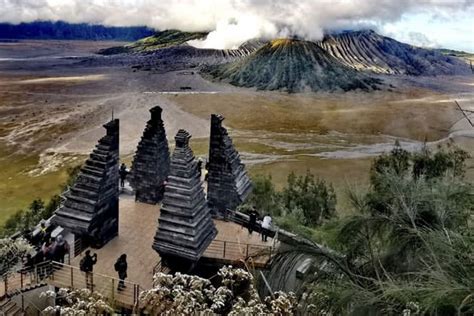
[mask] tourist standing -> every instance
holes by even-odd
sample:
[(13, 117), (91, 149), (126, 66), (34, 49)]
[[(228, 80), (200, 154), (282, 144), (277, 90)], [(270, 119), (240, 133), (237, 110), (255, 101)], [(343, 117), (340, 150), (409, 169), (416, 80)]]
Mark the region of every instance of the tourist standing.
[(41, 248), (44, 260), (52, 260), (52, 254), (54, 245), (52, 243), (50, 238), (48, 238), (43, 244)]
[(203, 162), (202, 158), (199, 158), (197, 162), (197, 168), (200, 179), (202, 175), (202, 173)]
[(118, 284), (117, 290), (121, 290), (125, 288), (125, 284), (124, 281), (127, 277), (127, 267), (126, 254), (122, 254), (117, 260), (114, 266), (115, 270), (118, 274), (120, 280)]
[(64, 263), (64, 258), (67, 253), (69, 253), (69, 246), (67, 242), (64, 239), (62, 235), (57, 235), (53, 250), (53, 260), (58, 261), (56, 262)]
[(256, 226), (256, 220), (257, 222), (258, 213), (254, 210), (256, 209), (252, 209), (250, 213), (249, 214), (249, 219), (248, 228), (249, 234), (252, 234)]
[(123, 189), (125, 185), (125, 181), (128, 174), (127, 168), (125, 164), (123, 162), (122, 164), (119, 171), (120, 179), (120, 184)]
[(205, 165), (205, 172), (204, 181), (208, 182), (206, 181), (208, 181), (209, 165), (210, 165), (208, 160)]
[(268, 236), (267, 231), (271, 229), (272, 225), (272, 219), (269, 214), (265, 215), (264, 217), (261, 225), (262, 229), (262, 233), (261, 231), (262, 237), (262, 241), (267, 242), (267, 238)]
[(97, 254), (95, 253), (91, 257), (90, 252), (90, 250), (86, 250), (85, 255), (81, 260), (80, 263), (80, 270), (84, 272), (85, 272), (86, 287), (91, 289), (92, 291), (93, 283), (93, 267), (97, 262)]

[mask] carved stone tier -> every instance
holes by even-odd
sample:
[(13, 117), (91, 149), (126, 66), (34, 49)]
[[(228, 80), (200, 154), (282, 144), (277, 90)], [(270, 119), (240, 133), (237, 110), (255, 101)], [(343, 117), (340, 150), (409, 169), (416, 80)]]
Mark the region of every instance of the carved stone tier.
[(235, 149), (226, 129), (222, 125), (223, 117), (212, 113), (211, 118), (211, 126), (209, 156), (208, 183), (208, 189), (207, 193), (209, 205), (214, 216), (221, 217), (225, 217), (224, 213), (227, 209), (234, 210), (247, 199), (252, 190), (252, 184), (245, 169), (245, 165), (241, 162), (239, 153)]
[(88, 245), (99, 248), (113, 238), (118, 235), (119, 205), (119, 120), (115, 119), (104, 125), (107, 134), (100, 139), (98, 143), (81, 169), (79, 175), (69, 191), (64, 194), (65, 202), (56, 212), (52, 222), (69, 230), (83, 239)]
[(171, 268), (184, 262), (197, 262), (208, 246), (216, 236), (217, 231), (211, 217), (210, 211), (207, 204), (201, 180), (197, 168), (197, 162), (189, 145), (190, 134), (184, 130), (179, 130), (175, 138), (176, 147), (171, 158), (170, 172), (166, 186), (160, 214), (158, 228), (154, 240), (153, 247)]
[(135, 191), (137, 201), (150, 204), (156, 204), (162, 199), (164, 190), (164, 183), (168, 175), (170, 162), (168, 143), (164, 126), (161, 116), (162, 111), (161, 107), (157, 106), (150, 110), (152, 118), (148, 121), (140, 142), (137, 148), (131, 168), (130, 182)]

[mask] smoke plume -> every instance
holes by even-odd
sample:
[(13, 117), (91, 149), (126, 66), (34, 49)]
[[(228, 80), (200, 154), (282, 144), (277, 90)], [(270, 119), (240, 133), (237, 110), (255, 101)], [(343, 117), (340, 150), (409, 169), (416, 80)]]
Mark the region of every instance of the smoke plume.
[(170, 29), (177, 29), (185, 31), (210, 31), (208, 38), (201, 42), (194, 42), (195, 46), (218, 48), (234, 48), (246, 40), (258, 37), (271, 38), (286, 36), (296, 36), (313, 40), (320, 39), (325, 31), (360, 28), (369, 26), (376, 29), (387, 23), (398, 21), (404, 14), (415, 12), (428, 12), (434, 16), (439, 12), (459, 12), (474, 8), (474, 1), (470, 0), (170, 0), (166, 1), (148, 0), (0, 0), (0, 22), (18, 23), (39, 20), (61, 20), (73, 23), (85, 22), (116, 26), (130, 26), (145, 25), (159, 30)]

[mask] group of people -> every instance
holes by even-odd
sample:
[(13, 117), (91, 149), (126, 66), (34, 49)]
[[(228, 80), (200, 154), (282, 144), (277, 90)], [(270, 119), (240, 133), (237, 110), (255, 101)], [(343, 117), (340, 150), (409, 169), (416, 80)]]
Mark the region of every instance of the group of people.
[(43, 244), (41, 248), (41, 252), (43, 256), (43, 260), (54, 261), (64, 263), (65, 254), (69, 254), (69, 245), (62, 235), (59, 235), (55, 238), (48, 238)]
[[(70, 249), (69, 245), (62, 235), (59, 235), (54, 238), (52, 238), (47, 226), (43, 223), (40, 223), (39, 232), (29, 241), (34, 241), (37, 251), (34, 253), (27, 253), (23, 260), (23, 271), (28, 272), (31, 278), (35, 277), (34, 273), (35, 266), (44, 262), (53, 261), (64, 263), (65, 256), (70, 254)], [(37, 272), (40, 279), (50, 274), (51, 272), (51, 265), (42, 265), (40, 269)]]
[[(272, 228), (272, 219), (270, 215), (266, 214), (261, 221), (261, 229), (260, 229), (262, 241), (267, 242), (268, 237), (268, 233)], [(259, 214), (254, 210), (256, 209), (252, 209), (249, 214), (249, 219), (248, 228), (249, 234), (252, 234), (254, 230), (257, 230), (257, 219), (259, 218)]]
[[(86, 250), (84, 256), (80, 262), (80, 270), (85, 273), (86, 287), (92, 290), (93, 286), (93, 267), (97, 262), (97, 255), (95, 252), (92, 256), (90, 250)], [(114, 270), (118, 273), (119, 281), (117, 287), (118, 292), (122, 290), (126, 287), (125, 284), (125, 280), (127, 277), (127, 271), (128, 267), (127, 260), (127, 254), (122, 254), (117, 260), (114, 265)]]

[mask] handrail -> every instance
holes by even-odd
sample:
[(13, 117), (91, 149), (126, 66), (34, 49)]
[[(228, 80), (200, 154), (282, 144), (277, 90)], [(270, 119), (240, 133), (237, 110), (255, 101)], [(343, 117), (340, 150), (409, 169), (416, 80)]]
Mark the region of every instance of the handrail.
[(249, 258), (258, 257), (264, 255), (268, 255), (271, 257), (273, 251), (272, 246), (245, 243), (230, 241), (218, 240), (214, 240), (208, 247), (203, 255), (204, 257), (213, 258), (235, 260), (248, 260)]
[[(138, 303), (140, 291), (139, 284), (119, 279), (114, 277), (93, 272), (87, 275), (77, 267), (57, 262), (52, 262), (53, 268), (49, 283), (58, 287), (63, 287), (75, 289), (86, 288), (101, 294), (113, 304), (117, 303), (134, 308)], [(118, 286), (121, 282), (125, 286), (123, 287)]]

